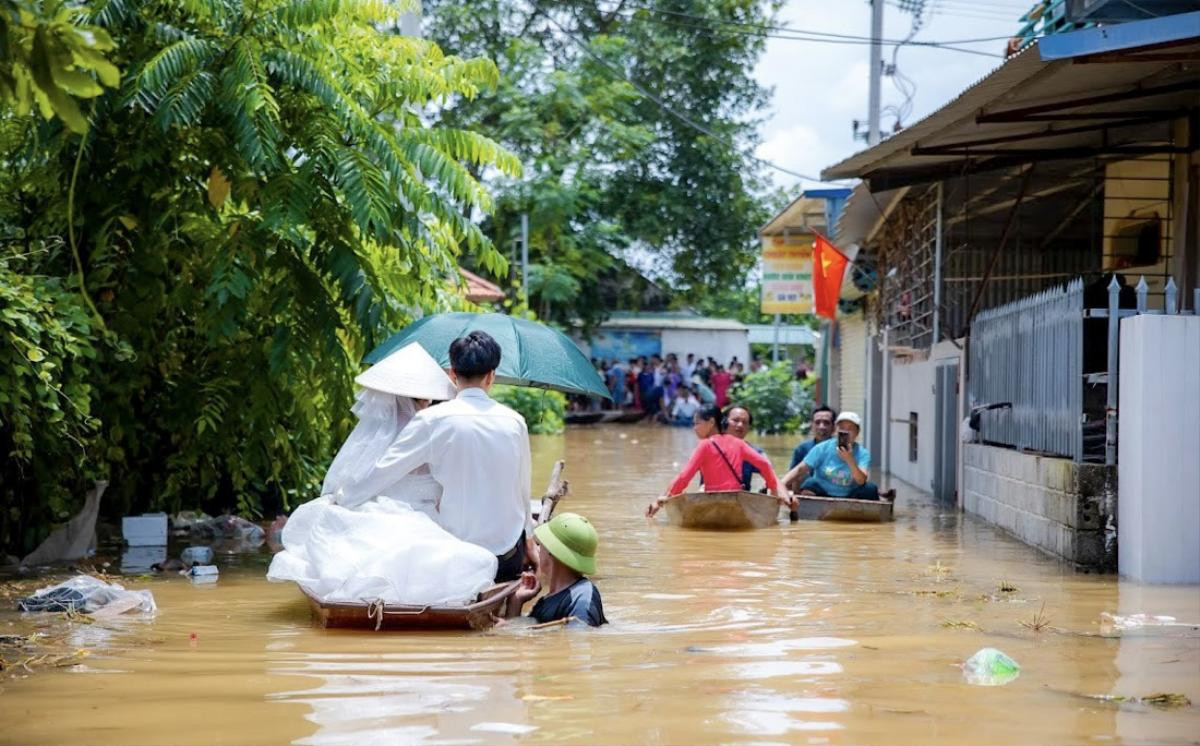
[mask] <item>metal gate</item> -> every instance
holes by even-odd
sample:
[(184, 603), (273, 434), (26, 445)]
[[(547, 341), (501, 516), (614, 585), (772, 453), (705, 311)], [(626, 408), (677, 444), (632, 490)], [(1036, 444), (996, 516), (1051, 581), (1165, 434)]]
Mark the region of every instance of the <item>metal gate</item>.
[(948, 360), (937, 364), (935, 383), (935, 464), (932, 487), (935, 499), (942, 505), (954, 505), (957, 501), (957, 463), (959, 436), (958, 397), (958, 360)]

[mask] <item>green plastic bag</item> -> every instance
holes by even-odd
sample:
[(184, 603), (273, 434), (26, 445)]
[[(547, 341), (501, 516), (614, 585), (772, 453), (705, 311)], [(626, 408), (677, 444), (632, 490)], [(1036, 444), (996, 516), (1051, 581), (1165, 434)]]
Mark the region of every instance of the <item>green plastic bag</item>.
[(982, 648), (964, 662), (963, 669), (964, 677), (969, 684), (984, 686), (997, 686), (1009, 683), (1017, 678), (1020, 672), (1019, 664), (1000, 650), (993, 648)]

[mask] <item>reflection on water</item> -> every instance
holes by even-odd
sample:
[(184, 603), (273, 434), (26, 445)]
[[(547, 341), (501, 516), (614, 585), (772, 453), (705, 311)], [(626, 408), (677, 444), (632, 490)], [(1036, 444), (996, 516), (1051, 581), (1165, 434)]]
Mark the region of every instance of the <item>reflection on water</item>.
[[(103, 677), (64, 671), (0, 682), (0, 743), (207, 744), (353, 744), (634, 743), (671, 744), (1194, 743), (1200, 735), (1200, 709), (1169, 711), (1097, 700), (1087, 695), (1139, 696), (1177, 691), (1200, 703), (1200, 638), (1148, 635), (1115, 639), (1099, 636), (1100, 612), (1167, 614), (1184, 621), (1200, 620), (1200, 589), (1138, 587), (1103, 576), (1078, 574), (970, 519), (902, 493), (895, 524), (866, 526), (806, 523), (738, 534), (689, 532), (644, 520), (640, 510), (666, 485), (695, 442), (687, 430), (594, 427), (535, 441), (535, 472), (540, 483), (555, 459), (566, 457), (573, 491), (568, 505), (591, 518), (602, 534), (597, 583), (613, 624), (592, 632), (500, 630), (484, 634), (383, 635), (314, 630), (296, 589), (264, 582), (266, 556), (225, 560), (218, 585), (200, 589), (175, 576), (128, 584), (153, 589), (161, 611), (153, 624), (79, 629), (78, 645), (105, 646), (74, 671), (107, 672)], [(1003, 687), (974, 687), (964, 682), (960, 663), (983, 647), (997, 647), (1021, 663), (1021, 677)], [(785, 462), (793, 443), (763, 439), (775, 463)], [(1023, 627), (1044, 605), (1050, 626), (1037, 633)], [(1000, 592), (1001, 580), (1019, 590)]]

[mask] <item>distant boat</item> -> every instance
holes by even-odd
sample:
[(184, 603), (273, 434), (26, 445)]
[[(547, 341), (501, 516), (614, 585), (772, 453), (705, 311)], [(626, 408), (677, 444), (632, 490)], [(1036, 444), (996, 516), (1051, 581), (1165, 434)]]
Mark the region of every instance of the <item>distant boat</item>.
[(569, 425), (585, 425), (596, 424), (605, 418), (605, 412), (601, 411), (593, 412), (568, 412), (564, 417), (565, 423)]
[(741, 491), (725, 491), (721, 492), (701, 492), (687, 493), (668, 500), (663, 507), (669, 523), (685, 528), (719, 530), (740, 530), (764, 528), (778, 523), (780, 505), (776, 497), (757, 493)]
[(634, 409), (629, 410), (605, 410), (602, 422), (609, 423), (635, 423), (640, 421), (646, 417), (645, 411)]
[(796, 495), (798, 502), (797, 512), (800, 519), (851, 522), (893, 522), (893, 502), (886, 500), (867, 500)]

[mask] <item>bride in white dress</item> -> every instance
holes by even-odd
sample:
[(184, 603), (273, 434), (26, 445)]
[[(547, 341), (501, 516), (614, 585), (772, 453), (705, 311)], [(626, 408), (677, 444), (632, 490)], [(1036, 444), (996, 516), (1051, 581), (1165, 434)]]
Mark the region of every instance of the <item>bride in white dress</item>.
[(497, 558), (484, 548), (457, 539), (436, 524), (442, 488), (425, 467), (407, 475), (375, 495), (355, 494), (350, 486), (378, 460), (420, 408), (428, 406), (430, 400), (449, 400), (457, 394), (452, 382), (422, 347), (412, 343), (389, 356), (355, 379), (363, 388), (351, 410), (360, 420), (336, 456), (325, 477), (320, 497), (296, 508), (280, 535), (285, 550), (274, 556), (267, 577), (273, 581), (294, 581), (322, 601), (406, 603), (421, 605), (468, 603), (494, 580)]

